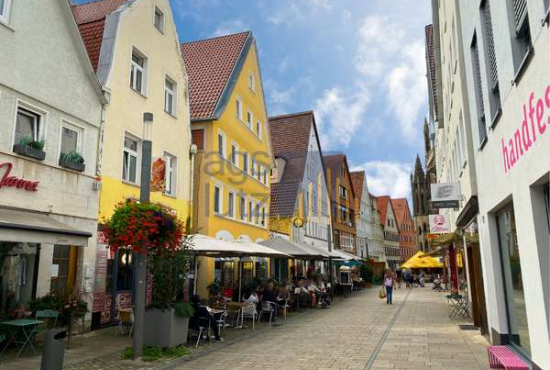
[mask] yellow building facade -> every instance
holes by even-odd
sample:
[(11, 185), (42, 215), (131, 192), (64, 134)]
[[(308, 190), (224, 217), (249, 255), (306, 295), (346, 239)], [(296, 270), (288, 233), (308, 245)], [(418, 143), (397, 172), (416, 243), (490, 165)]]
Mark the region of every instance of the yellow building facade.
[[(194, 205), (193, 226), (195, 232), (219, 239), (259, 242), (268, 238), (269, 232), (270, 170), (273, 166), (267, 117), (257, 52), (255, 41), (251, 33), (247, 32), (182, 45), (183, 54), (189, 71), (193, 141), (199, 149), (195, 159)], [(197, 294), (207, 296), (207, 287), (218, 279), (222, 286), (228, 287), (237, 283), (238, 274), (236, 261), (200, 257), (197, 280)], [(267, 260), (251, 258), (243, 263), (243, 281), (249, 280), (254, 276), (266, 277), (269, 269)], [(209, 76), (219, 77), (212, 80)]]
[[(110, 94), (110, 101), (103, 118), (104, 122), (100, 140), (101, 164), (99, 222), (111, 216), (116, 205), (131, 199), (139, 199), (140, 188), (141, 144), (144, 139), (144, 112), (153, 113), (153, 120), (151, 136), (152, 144), (153, 178), (157, 177), (157, 191), (151, 193), (151, 201), (156, 202), (171, 210), (181, 219), (190, 218), (191, 188), (191, 141), (188, 79), (169, 0), (139, 0), (128, 2), (113, 0), (103, 0), (72, 7), (93, 66), (101, 83)], [(109, 252), (101, 238), (98, 244), (98, 265), (107, 265), (109, 271), (95, 280), (94, 307), (102, 307), (102, 323), (110, 319), (113, 315), (111, 304), (114, 294), (121, 307), (131, 304), (132, 272), (131, 252), (122, 250), (117, 254)]]

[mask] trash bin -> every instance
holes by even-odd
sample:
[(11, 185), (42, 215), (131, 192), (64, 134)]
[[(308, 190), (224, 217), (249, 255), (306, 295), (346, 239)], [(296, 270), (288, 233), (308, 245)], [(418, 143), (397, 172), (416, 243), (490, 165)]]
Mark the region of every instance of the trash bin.
[(64, 357), (65, 347), (65, 339), (68, 333), (64, 330), (54, 329), (45, 332), (44, 337), (44, 345), (42, 358), (41, 365), (41, 370), (62, 370)]

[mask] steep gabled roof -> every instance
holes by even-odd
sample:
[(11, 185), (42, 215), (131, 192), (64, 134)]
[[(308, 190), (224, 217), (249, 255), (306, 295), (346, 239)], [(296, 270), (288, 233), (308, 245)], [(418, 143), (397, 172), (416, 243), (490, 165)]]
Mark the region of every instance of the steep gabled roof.
[(350, 173), (352, 184), (356, 198), (360, 205), (361, 199), (362, 201), (363, 186), (365, 178), (365, 172), (363, 171), (355, 171)]
[(311, 128), (313, 127), (315, 132), (323, 169), (323, 175), (325, 172), (321, 148), (315, 122), (314, 113), (311, 111), (269, 117), (269, 126), (273, 151), (275, 158), (282, 158), (286, 161), (283, 174), (278, 184), (272, 184), (271, 191), (271, 210), (275, 211), (282, 216), (291, 216), (294, 211), (295, 202), (299, 192), (301, 182), (304, 177), (308, 153)]
[(409, 212), (408, 202), (406, 198), (399, 198), (397, 199), (391, 199), (391, 201), (393, 208), (398, 227), (401, 228), (401, 226), (404, 220), (404, 218), (407, 212), (411, 213)]
[[(335, 154), (333, 155), (329, 155), (323, 156), (323, 158), (326, 168), (330, 169), (331, 173), (331, 178), (326, 180), (331, 180), (331, 192), (334, 194), (331, 194), (331, 198), (336, 195), (335, 191), (336, 179), (340, 171), (342, 164), (344, 164), (346, 168), (346, 171), (349, 175), (349, 169), (347, 161), (347, 158), (345, 154)], [(355, 191), (352, 185), (351, 189), (353, 198), (355, 198)], [(351, 176), (350, 178), (350, 184), (351, 182)]]
[(377, 202), (377, 207), (379, 212), (380, 218), (380, 223), (383, 227), (386, 223), (388, 205), (390, 202), (390, 197), (388, 196), (378, 196), (377, 198), (376, 196)]
[(224, 91), (231, 89), (230, 85), (235, 82), (238, 77), (245, 55), (253, 41), (252, 32), (244, 32), (235, 34), (181, 44), (182, 53), (189, 77), (189, 84), (191, 116), (192, 120), (213, 118), (216, 114), (217, 108), (221, 104)]
[(300, 181), (288, 181), (284, 182), (276, 183), (271, 184), (270, 215), (273, 216), (289, 217), (294, 216), (297, 196), (300, 186)]
[(72, 6), (73, 15), (78, 26), (80, 33), (85, 45), (93, 68), (96, 72), (98, 66), (103, 35), (105, 24), (105, 18), (111, 13), (118, 9), (121, 5), (130, 0), (100, 0)]

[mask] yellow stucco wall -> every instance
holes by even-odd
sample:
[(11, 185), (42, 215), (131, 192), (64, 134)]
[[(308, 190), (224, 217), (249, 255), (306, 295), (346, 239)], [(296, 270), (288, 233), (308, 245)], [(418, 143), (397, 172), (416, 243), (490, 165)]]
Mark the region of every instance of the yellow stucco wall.
[[(197, 222), (198, 233), (225, 239), (248, 239), (255, 242), (267, 239), (269, 235), (269, 216), (270, 180), (269, 171), (273, 163), (269, 140), (269, 134), (256, 48), (252, 46), (246, 56), (242, 70), (223, 112), (218, 120), (193, 123), (193, 129), (201, 128), (205, 130), (205, 151), (199, 155), (195, 183), (198, 188), (196, 192)], [(237, 145), (239, 153), (249, 152), (249, 171), (252, 155), (260, 163), (267, 172), (265, 177), (266, 183), (262, 183), (250, 175), (243, 172), (243, 155), (237, 155), (237, 166), (230, 164), (232, 143)], [(240, 199), (242, 194), (246, 195), (246, 208), (248, 214), (248, 202), (251, 200), (265, 210), (265, 225), (258, 225), (256, 221), (248, 222), (248, 217), (244, 222), (240, 218)], [(201, 258), (199, 268), (199, 277), (197, 283), (198, 293), (205, 297), (207, 293), (206, 287), (214, 280), (214, 260), (209, 258)], [(221, 214), (214, 213), (214, 193), (216, 184), (221, 187), (223, 196)], [(228, 217), (229, 190), (235, 193), (234, 217)], [(218, 133), (222, 133), (225, 137), (224, 159), (218, 155)], [(242, 100), (242, 120), (237, 117), (236, 99)], [(252, 128), (247, 127), (247, 110), (254, 116)], [(254, 75), (254, 92), (249, 87), (249, 74)], [(261, 135), (259, 138), (256, 129), (257, 120), (261, 123)]]
[[(102, 173), (103, 185), (100, 198), (100, 219), (110, 217), (115, 204), (130, 197), (139, 198), (139, 186), (122, 182), (123, 154), (123, 146), (125, 134), (129, 134), (140, 140), (143, 136), (143, 112), (151, 112), (154, 116), (152, 135), (153, 149), (153, 161), (167, 153), (177, 158), (176, 173), (176, 196), (169, 196), (154, 192), (151, 197), (152, 201), (159, 202), (177, 212), (178, 217), (187, 218), (190, 214), (190, 203), (191, 173), (189, 151), (191, 142), (187, 78), (179, 47), (179, 41), (168, 0), (139, 0), (124, 11), (117, 29), (115, 45), (110, 73), (105, 85), (111, 92), (111, 101), (106, 111), (102, 163)], [(137, 49), (146, 59), (146, 90), (143, 95), (130, 88), (130, 72), (133, 49)], [(175, 116), (164, 111), (164, 86), (167, 77), (176, 83), (176, 105)], [(155, 5), (165, 14), (164, 32), (159, 31), (153, 24)]]

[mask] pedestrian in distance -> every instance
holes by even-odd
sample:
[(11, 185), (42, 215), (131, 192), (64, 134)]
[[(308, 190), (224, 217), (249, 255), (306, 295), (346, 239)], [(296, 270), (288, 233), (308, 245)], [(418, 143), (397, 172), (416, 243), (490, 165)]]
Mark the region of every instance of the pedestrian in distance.
[(396, 277), (396, 285), (397, 289), (399, 289), (401, 288), (402, 272), (401, 268), (398, 268), (395, 273)]
[(396, 283), (395, 280), (395, 275), (392, 270), (388, 268), (386, 271), (384, 278), (384, 286), (386, 290), (387, 297), (387, 304), (393, 304), (393, 291)]

